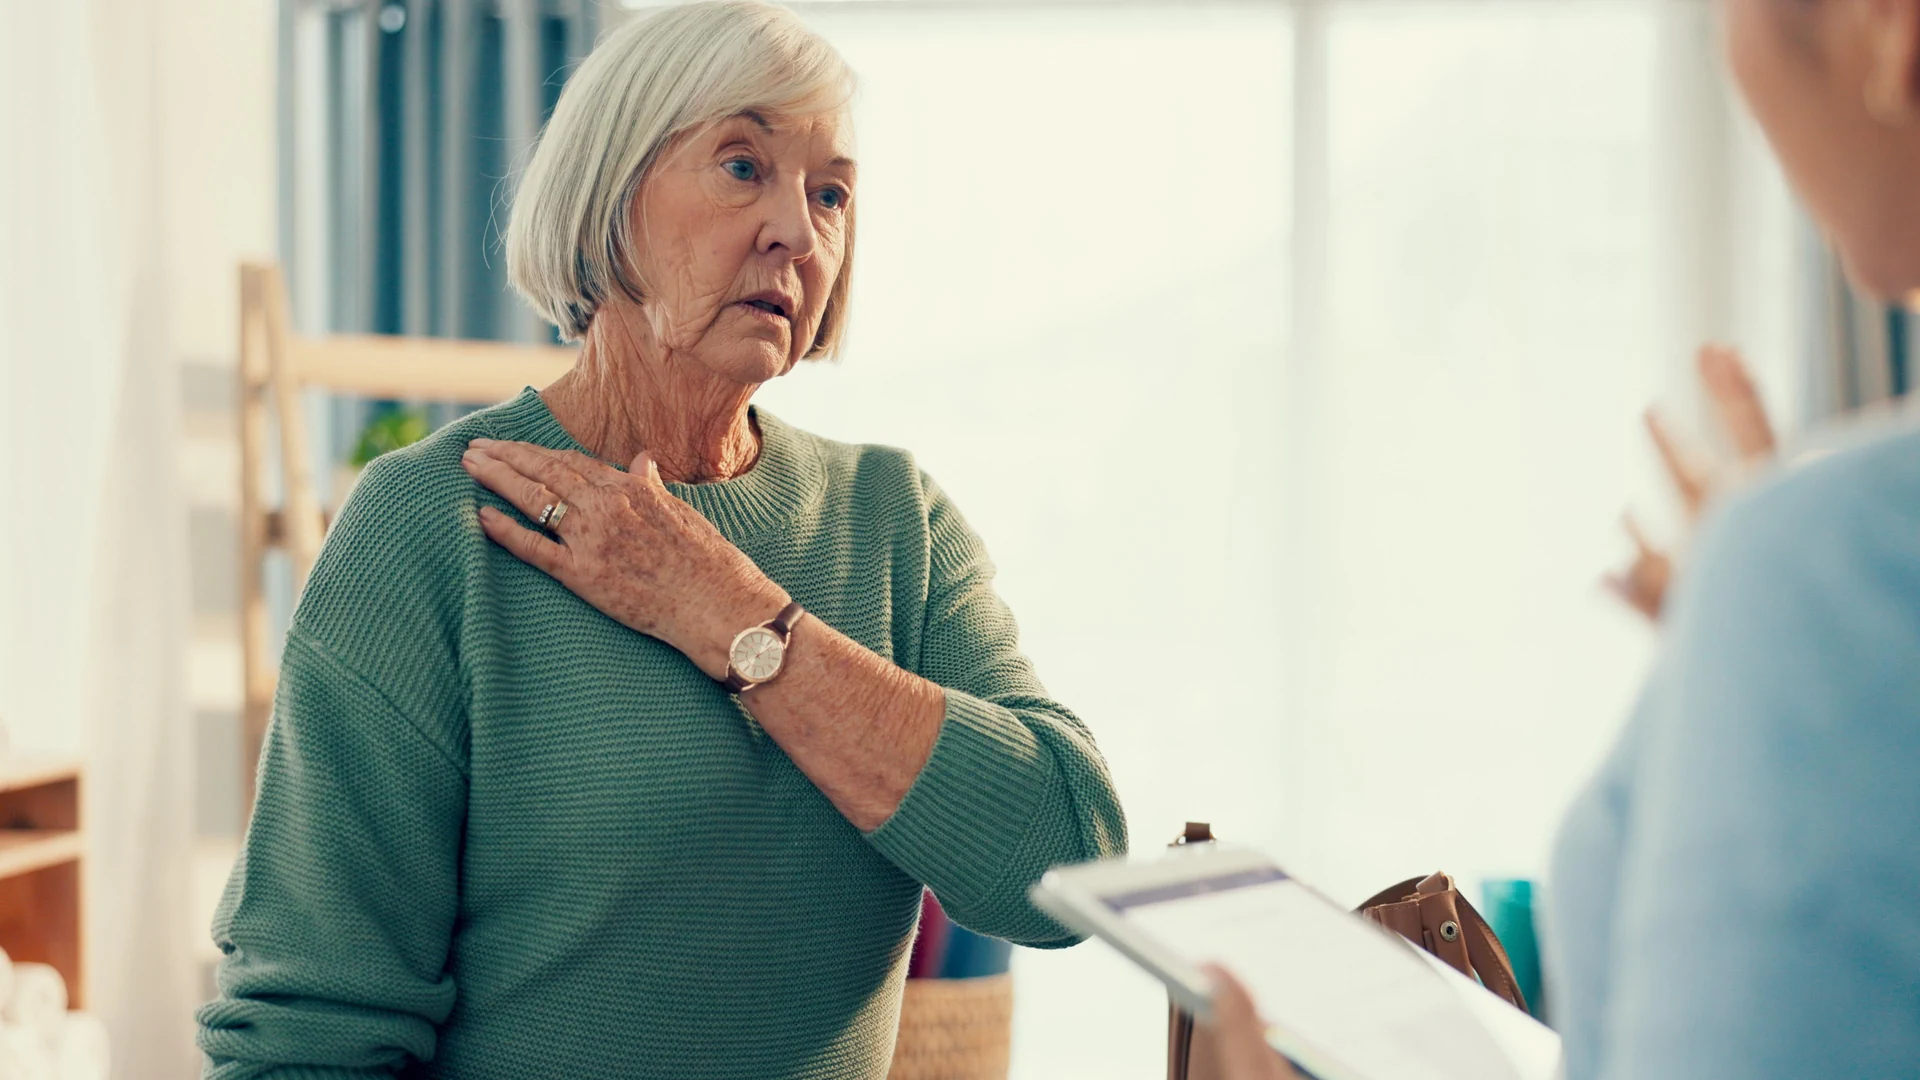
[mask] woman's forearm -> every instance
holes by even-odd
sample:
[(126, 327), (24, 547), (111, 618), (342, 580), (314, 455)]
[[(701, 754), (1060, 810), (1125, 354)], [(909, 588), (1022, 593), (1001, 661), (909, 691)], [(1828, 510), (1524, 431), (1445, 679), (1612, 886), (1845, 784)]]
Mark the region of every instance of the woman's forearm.
[[(783, 668), (774, 680), (744, 692), (740, 699), (765, 731), (850, 822), (863, 831), (875, 830), (892, 816), (931, 756), (945, 713), (945, 693), (940, 686), (902, 669), (809, 614), (793, 628)], [(765, 620), (784, 606), (785, 599), (765, 597), (725, 606), (740, 613), (731, 621), (717, 621), (708, 647), (692, 658), (711, 675), (724, 675), (726, 650), (735, 632)]]

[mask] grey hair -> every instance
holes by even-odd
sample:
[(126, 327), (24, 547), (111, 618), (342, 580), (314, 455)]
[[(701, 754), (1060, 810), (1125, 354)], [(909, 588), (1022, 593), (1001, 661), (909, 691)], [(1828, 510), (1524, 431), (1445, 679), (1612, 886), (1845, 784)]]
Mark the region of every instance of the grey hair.
[[(619, 27), (597, 46), (568, 81), (521, 178), (504, 239), (508, 276), (513, 287), (570, 341), (583, 336), (600, 306), (616, 288), (637, 302), (642, 294), (632, 260), (637, 248), (629, 208), (649, 170), (676, 135), (749, 111), (814, 116), (847, 109), (854, 89), (854, 74), (837, 51), (791, 11), (763, 0), (710, 0), (667, 8)], [(832, 354), (843, 335), (852, 258), (852, 217), (848, 217), (846, 255), (830, 292), (809, 357)]]

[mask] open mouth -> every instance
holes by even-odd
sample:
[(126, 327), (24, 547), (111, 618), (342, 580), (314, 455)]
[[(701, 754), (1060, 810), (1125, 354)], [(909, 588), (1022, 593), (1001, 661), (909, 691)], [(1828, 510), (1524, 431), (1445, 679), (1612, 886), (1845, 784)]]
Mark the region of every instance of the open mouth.
[(788, 314), (784, 307), (777, 303), (759, 299), (745, 301), (746, 306), (780, 317), (785, 318)]

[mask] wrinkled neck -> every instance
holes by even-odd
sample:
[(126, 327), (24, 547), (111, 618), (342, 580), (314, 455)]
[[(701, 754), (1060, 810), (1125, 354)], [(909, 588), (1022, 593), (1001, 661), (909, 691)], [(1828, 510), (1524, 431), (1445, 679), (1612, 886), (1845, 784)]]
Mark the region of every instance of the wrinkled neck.
[(571, 371), (542, 392), (542, 398), (558, 420), (576, 440), (601, 459), (627, 465), (642, 451), (650, 453), (664, 481), (696, 484), (728, 480), (752, 469), (761, 444), (747, 409), (759, 384), (730, 380), (671, 349), (656, 345), (642, 329), (598, 319), (585, 338), (579, 362)]

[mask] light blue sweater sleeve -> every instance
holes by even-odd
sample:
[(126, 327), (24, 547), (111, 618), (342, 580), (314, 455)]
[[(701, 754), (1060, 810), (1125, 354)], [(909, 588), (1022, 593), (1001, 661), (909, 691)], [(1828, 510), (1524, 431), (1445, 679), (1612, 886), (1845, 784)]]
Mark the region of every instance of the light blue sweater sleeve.
[(1808, 466), (1739, 501), (1710, 529), (1674, 607), (1659, 670), (1613, 761), (1569, 817), (1555, 861), (1549, 960), (1559, 964), (1570, 1080), (1759, 1080), (1920, 1075), (1920, 437), (1906, 436)]

